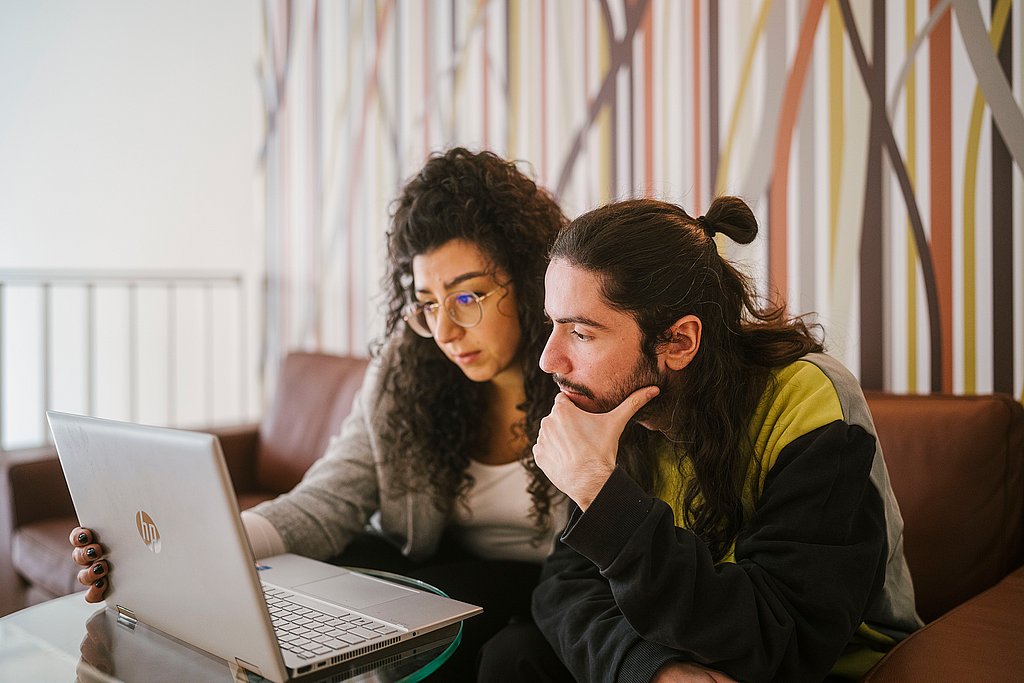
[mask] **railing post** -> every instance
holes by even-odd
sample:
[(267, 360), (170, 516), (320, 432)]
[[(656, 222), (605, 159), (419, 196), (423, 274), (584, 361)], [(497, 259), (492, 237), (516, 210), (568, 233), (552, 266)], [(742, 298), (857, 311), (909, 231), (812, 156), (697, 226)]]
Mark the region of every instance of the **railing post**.
[(239, 403), (240, 419), (247, 422), (249, 420), (248, 403), (247, 372), (248, 368), (247, 345), (248, 336), (247, 323), (247, 292), (244, 285), (244, 280), (239, 279), (236, 283), (239, 299), (238, 303), (239, 317), (238, 327), (239, 331), (238, 345), (239, 353), (239, 386), (240, 390)]
[(95, 404), (95, 292), (94, 283), (91, 281), (86, 284), (86, 322), (85, 337), (86, 361), (85, 365), (86, 377), (86, 400), (85, 411), (87, 415), (93, 415)]
[(167, 418), (168, 426), (176, 426), (176, 374), (177, 370), (176, 347), (176, 287), (174, 281), (168, 283), (168, 307), (167, 334), (168, 338), (167, 359)]
[(138, 418), (137, 364), (138, 336), (137, 307), (137, 283), (133, 281), (128, 284), (128, 317), (129, 351), (128, 355), (129, 361), (128, 379), (129, 413), (131, 422), (136, 422)]
[(4, 304), (5, 294), (4, 283), (0, 281), (0, 450), (4, 449), (5, 439), (4, 425), (5, 413), (5, 374), (4, 370), (5, 360), (4, 341), (5, 337), (4, 332), (5, 327)]
[(215, 383), (213, 379), (213, 318), (211, 282), (205, 281), (203, 287), (203, 300), (205, 323), (204, 374), (206, 384), (205, 411), (207, 424), (213, 424), (213, 412)]
[(51, 293), (51, 282), (42, 282), (42, 289), (43, 301), (41, 317), (42, 352), (42, 397), (43, 409), (40, 414), (43, 441), (47, 444), (51, 441), (46, 412), (51, 406), (51, 364), (52, 347), (50, 325)]

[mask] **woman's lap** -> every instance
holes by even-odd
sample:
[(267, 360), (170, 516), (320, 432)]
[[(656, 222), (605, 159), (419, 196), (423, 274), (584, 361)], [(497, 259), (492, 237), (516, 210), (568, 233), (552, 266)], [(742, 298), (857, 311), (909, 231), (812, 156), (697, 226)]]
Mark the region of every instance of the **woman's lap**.
[[(530, 599), (539, 577), (540, 565), (523, 561), (481, 559), (462, 550), (452, 542), (445, 541), (435, 556), (422, 563), (413, 562), (385, 540), (365, 534), (356, 538), (341, 555), (331, 561), (335, 564), (388, 571), (417, 579), (435, 587), (454, 599), (484, 607), (483, 613), (463, 621), (462, 643), (452, 657), (438, 673), (443, 680), (476, 680), (477, 657), (488, 642), (512, 623), (515, 634), (521, 630), (516, 624), (530, 623)], [(508, 637), (504, 634), (496, 642), (508, 642)]]

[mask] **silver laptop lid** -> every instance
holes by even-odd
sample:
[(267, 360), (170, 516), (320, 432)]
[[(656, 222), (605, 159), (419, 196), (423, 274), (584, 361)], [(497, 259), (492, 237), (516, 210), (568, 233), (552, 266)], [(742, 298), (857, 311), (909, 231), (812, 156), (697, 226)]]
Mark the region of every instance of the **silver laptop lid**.
[(231, 662), (239, 659), (268, 678), (284, 681), (286, 673), (262, 594), (262, 590), (217, 439), (212, 435), (132, 424), (49, 411), (47, 415), (58, 454), (81, 525), (93, 529), (106, 549), (112, 575), (105, 602), (136, 619)]

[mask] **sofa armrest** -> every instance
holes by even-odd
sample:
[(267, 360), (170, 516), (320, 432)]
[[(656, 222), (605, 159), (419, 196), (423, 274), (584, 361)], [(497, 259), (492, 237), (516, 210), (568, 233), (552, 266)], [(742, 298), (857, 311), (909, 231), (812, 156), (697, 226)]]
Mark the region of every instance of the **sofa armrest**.
[(5, 482), (10, 500), (11, 527), (16, 528), (42, 520), (69, 516), (74, 517), (75, 511), (55, 449), (51, 445), (38, 448), (6, 452)]
[(1017, 681), (1024, 666), (1024, 622), (1020, 619), (1024, 611), (1024, 567), (1020, 567), (997, 584), (963, 604), (951, 610), (901, 642), (862, 679), (863, 683), (892, 683), (948, 681)]
[[(44, 446), (39, 448), (5, 452), (4, 483), (9, 498), (10, 526), (14, 528), (46, 519), (76, 515), (75, 511), (54, 446)], [(253, 491), (256, 486), (256, 459), (258, 439), (258, 424), (246, 424), (209, 431), (219, 438), (229, 472), (236, 491)]]
[(255, 491), (258, 487), (257, 482), (257, 456), (259, 440), (259, 425), (254, 423), (207, 430), (206, 431), (218, 437), (228, 470), (236, 493), (246, 493)]
[[(24, 604), (25, 583), (15, 571), (13, 562), (15, 530), (31, 524), (64, 518), (75, 518), (74, 510), (62, 471), (53, 446), (0, 452), (0, 554), (0, 615), (22, 608)], [(65, 543), (72, 527), (65, 522)]]

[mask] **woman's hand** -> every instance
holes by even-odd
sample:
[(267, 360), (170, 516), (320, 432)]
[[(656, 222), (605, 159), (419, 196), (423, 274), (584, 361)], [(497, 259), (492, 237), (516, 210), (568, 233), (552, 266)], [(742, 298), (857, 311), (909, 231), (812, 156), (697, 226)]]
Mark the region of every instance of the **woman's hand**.
[(737, 683), (734, 679), (719, 671), (709, 669), (690, 662), (668, 662), (657, 671), (652, 679), (652, 683)]
[(103, 557), (103, 550), (92, 530), (77, 526), (70, 534), (70, 541), (73, 546), (72, 559), (77, 564), (84, 567), (78, 574), (79, 582), (89, 587), (85, 595), (86, 602), (93, 603), (102, 601), (109, 583), (108, 576), (110, 570), (107, 562)]

